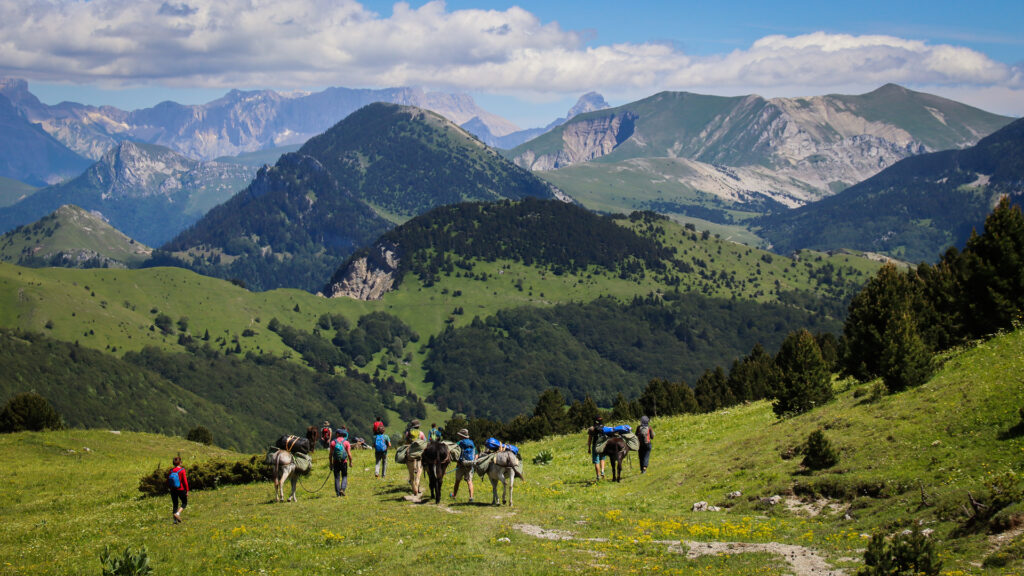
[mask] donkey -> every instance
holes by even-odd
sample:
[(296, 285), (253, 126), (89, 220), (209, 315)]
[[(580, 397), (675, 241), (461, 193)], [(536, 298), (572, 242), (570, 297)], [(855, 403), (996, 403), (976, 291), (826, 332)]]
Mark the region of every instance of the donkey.
[(506, 451), (500, 451), (494, 456), (489, 465), (487, 473), (492, 485), (492, 505), (498, 506), (497, 482), (501, 481), (503, 488), (501, 502), (503, 504), (507, 503), (509, 507), (513, 506), (512, 496), (513, 492), (515, 476), (515, 472), (514, 468), (517, 463), (517, 456), (510, 452)]
[(448, 447), (443, 441), (435, 440), (429, 443), (422, 453), (422, 465), (426, 470), (428, 475), (430, 491), (430, 498), (434, 500), (435, 504), (439, 504), (442, 493), (442, 486), (445, 473), (448, 466), (451, 461), (451, 455)]
[(622, 462), (629, 451), (629, 449), (624, 439), (616, 436), (608, 439), (604, 446), (602, 454), (609, 457), (610, 464), (612, 469), (613, 481), (620, 482), (622, 471)]
[(285, 500), (284, 495), (284, 484), (289, 478), (291, 481), (291, 494), (287, 501), (296, 502), (296, 488), (298, 476), (296, 472), (296, 466), (293, 455), (286, 450), (278, 450), (268, 459), (273, 466), (273, 479), (277, 502), (281, 502)]
[(308, 442), (309, 446), (309, 453), (312, 454), (315, 450), (319, 434), (319, 429), (314, 426), (308, 426), (306, 432), (306, 438)]

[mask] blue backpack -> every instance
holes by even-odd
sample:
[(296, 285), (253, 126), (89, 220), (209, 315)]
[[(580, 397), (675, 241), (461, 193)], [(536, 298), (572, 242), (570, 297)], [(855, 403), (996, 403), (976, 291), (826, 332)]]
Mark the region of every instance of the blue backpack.
[(457, 443), (461, 450), (459, 460), (461, 462), (469, 462), (474, 460), (475, 456), (475, 446), (472, 441), (468, 439), (464, 439)]
[(379, 434), (375, 436), (375, 450), (378, 452), (383, 452), (387, 451), (388, 447), (388, 437), (384, 434)]
[(335, 440), (333, 449), (334, 453), (334, 458), (336, 462), (345, 462), (348, 457), (344, 444), (345, 440), (340, 438)]
[(181, 482), (178, 470), (172, 470), (168, 476), (168, 487), (173, 490), (177, 490), (181, 489)]

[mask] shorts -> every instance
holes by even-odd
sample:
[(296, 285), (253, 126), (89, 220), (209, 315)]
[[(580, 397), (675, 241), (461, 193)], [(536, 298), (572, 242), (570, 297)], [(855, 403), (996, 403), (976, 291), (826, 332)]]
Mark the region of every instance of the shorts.
[(458, 463), (456, 467), (455, 480), (456, 483), (465, 478), (467, 482), (472, 482), (473, 478), (474, 470), (473, 464), (468, 462), (466, 463)]
[(595, 452), (592, 452), (592, 462), (593, 464), (597, 464), (602, 460), (603, 460), (608, 457), (607, 456), (603, 454)]

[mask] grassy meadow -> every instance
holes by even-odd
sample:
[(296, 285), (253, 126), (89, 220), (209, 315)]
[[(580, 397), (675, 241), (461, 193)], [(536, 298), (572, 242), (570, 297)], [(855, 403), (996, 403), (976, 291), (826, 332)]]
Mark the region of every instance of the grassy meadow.
[[(916, 523), (931, 530), (946, 574), (1016, 574), (1024, 570), (1024, 538), (1019, 527), (1000, 534), (965, 531), (959, 507), (967, 504), (967, 491), (982, 499), (997, 477), (1019, 486), (1024, 467), (1024, 446), (1018, 410), (1024, 403), (1024, 331), (1020, 330), (944, 355), (942, 369), (925, 385), (899, 394), (871, 397), (872, 383), (836, 382), (837, 400), (799, 417), (778, 421), (765, 401), (708, 414), (654, 419), (655, 447), (649, 472), (640, 476), (634, 457), (621, 483), (595, 482), (582, 433), (525, 444), (526, 480), (515, 485), (515, 508), (490, 508), (490, 483), (477, 480), (476, 504), (468, 504), (464, 485), (457, 503), (444, 498), (441, 506), (406, 501), (405, 467), (392, 464), (387, 479), (374, 479), (370, 451), (356, 451), (347, 497), (337, 498), (329, 486), (312, 493), (327, 476), (324, 452), (316, 453), (313, 475), (303, 479), (297, 503), (276, 504), (270, 482), (192, 492), (183, 525), (171, 525), (169, 497), (140, 497), (138, 479), (180, 452), (187, 466), (211, 458), (245, 457), (175, 438), (100, 430), (73, 430), (0, 436), (0, 574), (99, 573), (103, 546), (118, 550), (145, 545), (156, 574), (433, 574), (450, 572), (521, 573), (782, 574), (795, 572), (782, 556), (765, 552), (688, 557), (683, 553), (695, 542), (779, 543), (806, 547), (849, 575), (857, 570), (869, 533), (896, 533)], [(840, 453), (840, 462), (831, 469), (811, 473), (801, 470), (799, 457), (783, 458), (820, 427)], [(999, 513), (1019, 525), (1024, 509), (1018, 500)], [(1004, 567), (981, 564), (995, 552), (1014, 552)], [(691, 512), (697, 500), (723, 507), (719, 512)], [(554, 456), (549, 465), (532, 465), (532, 457), (547, 450)], [(785, 499), (772, 507), (759, 499), (778, 494)], [(561, 535), (562, 540), (536, 537), (540, 529)]]

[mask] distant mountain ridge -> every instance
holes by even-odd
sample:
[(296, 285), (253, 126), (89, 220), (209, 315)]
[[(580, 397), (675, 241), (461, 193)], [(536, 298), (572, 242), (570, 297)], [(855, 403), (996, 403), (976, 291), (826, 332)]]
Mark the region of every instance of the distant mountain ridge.
[(224, 204), (210, 211), (203, 219), (163, 247), (164, 252), (177, 253), (194, 270), (213, 276), (240, 279), (253, 289), (263, 290), (285, 286), (317, 291), (346, 257), (359, 247), (370, 243), (394, 224), (441, 205), (471, 200), (517, 199), (528, 196), (555, 197), (555, 192), (548, 184), (511, 163), (459, 127), (435, 113), (412, 107), (378, 103), (365, 107), (345, 118), (325, 133), (309, 140), (298, 152), (283, 155), (275, 166), (262, 169), (250, 186)]
[(33, 186), (46, 186), (77, 175), (89, 165), (90, 161), (77, 154), (39, 127), (31, 123), (9, 98), (0, 91), (0, 177), (16, 180)]
[(771, 241), (775, 250), (784, 253), (806, 248), (822, 250), (848, 248), (878, 252), (911, 262), (934, 261), (950, 246), (962, 247), (973, 229), (981, 231), (985, 219), (1000, 197), (1008, 196), (1018, 205), (1024, 197), (1024, 119), (1014, 122), (979, 141), (976, 145), (960, 150), (946, 150), (905, 159), (874, 176), (831, 197), (795, 210), (774, 213), (757, 220), (761, 235)]
[(474, 118), (461, 125), (490, 146), (503, 149), (511, 149), (544, 134), (581, 114), (598, 110), (603, 110), (610, 107), (602, 95), (596, 92), (588, 92), (580, 97), (564, 118), (559, 118), (542, 127), (525, 129), (503, 135), (494, 133), (489, 129), (488, 125), (478, 118)]
[(31, 223), (67, 204), (77, 205), (87, 210), (100, 212), (116, 228), (133, 238), (150, 245), (159, 245), (191, 224), (213, 206), (229, 198), (252, 178), (253, 169), (242, 165), (192, 160), (161, 146), (142, 144), (126, 141), (113, 147), (76, 179), (39, 190), (21, 201), (0, 210), (0, 231), (7, 231), (17, 226)]
[(0, 90), (30, 122), (39, 124), (46, 132), (82, 156), (97, 160), (111, 147), (124, 140), (134, 140), (162, 145), (192, 158), (206, 160), (301, 142), (326, 130), (355, 110), (378, 101), (415, 106), (435, 111), (455, 123), (462, 124), (474, 119), (491, 133), (502, 136), (519, 130), (514, 124), (477, 106), (469, 95), (427, 92), (420, 88), (356, 89), (333, 87), (316, 93), (287, 95), (268, 90), (256, 91), (232, 90), (222, 97), (204, 105), (184, 105), (168, 101), (146, 109), (126, 111), (109, 106), (98, 107), (66, 102), (53, 106), (43, 104), (29, 91), (27, 81), (0, 77)]
[(865, 179), (904, 158), (931, 151), (968, 146), (1013, 120), (939, 97), (888, 84), (870, 93), (856, 96), (831, 95), (808, 98), (783, 98), (765, 99), (758, 96), (719, 97), (680, 92), (664, 92), (620, 107), (583, 114), (539, 137), (508, 152), (518, 165), (534, 170), (552, 170), (588, 162), (607, 164), (657, 158), (704, 164), (708, 170), (694, 170), (694, 188), (700, 190), (701, 179), (723, 167), (733, 171), (734, 186), (704, 190), (734, 200), (750, 191), (794, 207), (820, 198)]

